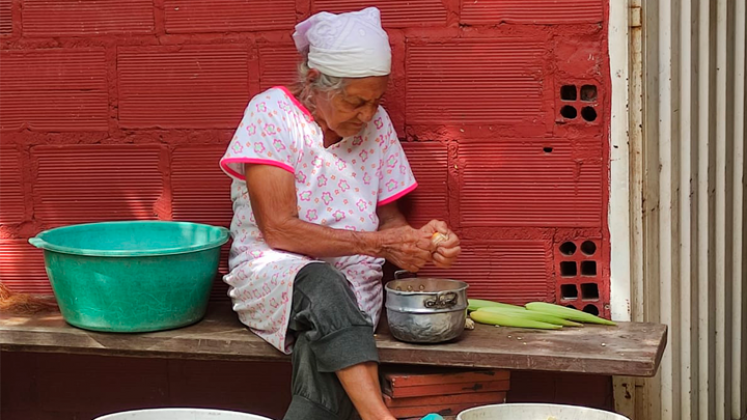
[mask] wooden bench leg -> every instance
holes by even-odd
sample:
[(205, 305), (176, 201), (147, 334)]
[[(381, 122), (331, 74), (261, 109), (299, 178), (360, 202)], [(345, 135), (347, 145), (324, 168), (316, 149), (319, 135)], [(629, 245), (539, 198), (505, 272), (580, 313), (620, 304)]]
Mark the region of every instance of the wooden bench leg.
[(446, 417), (453, 416), (462, 411), (473, 407), (501, 403), (505, 402), (510, 383), (510, 372), (503, 370), (435, 368), (431, 367), (383, 366), (382, 371), (382, 387), (385, 402), (394, 416), (400, 419), (418, 419), (430, 413), (438, 413)]

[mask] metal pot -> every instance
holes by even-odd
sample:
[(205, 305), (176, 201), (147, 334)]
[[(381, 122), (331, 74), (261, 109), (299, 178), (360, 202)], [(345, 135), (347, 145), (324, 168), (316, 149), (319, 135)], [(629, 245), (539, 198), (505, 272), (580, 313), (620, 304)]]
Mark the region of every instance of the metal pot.
[(469, 286), (465, 282), (453, 280), (434, 278), (414, 278), (390, 281), (385, 285), (388, 323), (392, 335), (398, 340), (415, 343), (436, 343), (448, 341), (459, 337), (464, 330), (466, 321), (467, 297), (466, 291)]

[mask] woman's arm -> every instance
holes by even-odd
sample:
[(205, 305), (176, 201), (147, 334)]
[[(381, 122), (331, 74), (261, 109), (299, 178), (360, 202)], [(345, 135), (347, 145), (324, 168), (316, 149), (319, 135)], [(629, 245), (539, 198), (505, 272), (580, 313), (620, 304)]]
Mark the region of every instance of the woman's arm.
[(378, 230), (381, 231), (405, 226), (409, 226), (409, 224), (399, 209), (396, 201), (377, 207), (377, 215), (379, 219), (379, 226)]
[[(452, 231), (449, 228), (445, 222), (437, 220), (432, 220), (419, 230), (426, 232), (430, 236), (437, 232), (443, 234), (446, 239), (437, 243), (437, 249), (432, 255), (433, 261), (438, 268), (451, 268), (454, 263), (461, 252), (460, 241), (459, 237)], [(394, 202), (381, 206), (376, 210), (379, 217), (380, 223), (379, 231), (382, 231), (409, 225), (404, 216), (400, 211), (396, 202)]]
[(265, 165), (246, 165), (245, 177), (254, 216), (267, 244), (273, 248), (318, 258), (346, 256), (359, 254), (385, 258), (401, 268), (416, 272), (427, 262), (432, 260), (432, 248), (430, 234), (412, 228), (406, 224), (376, 232), (360, 232), (337, 229), (303, 221), (299, 218), (294, 175), (281, 168)]

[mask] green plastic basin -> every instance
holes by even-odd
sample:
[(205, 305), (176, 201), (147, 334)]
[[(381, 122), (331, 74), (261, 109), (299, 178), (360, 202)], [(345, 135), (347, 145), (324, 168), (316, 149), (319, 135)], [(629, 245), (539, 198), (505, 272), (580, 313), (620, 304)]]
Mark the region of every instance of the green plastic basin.
[(221, 246), (229, 240), (228, 230), (222, 227), (183, 222), (149, 221), (126, 221), (73, 225), (44, 231), (28, 241), (33, 245), (44, 250), (46, 270), (63, 317), (71, 325), (88, 330), (112, 332), (144, 332), (171, 329), (193, 324), (204, 317), (212, 284), (217, 272)]

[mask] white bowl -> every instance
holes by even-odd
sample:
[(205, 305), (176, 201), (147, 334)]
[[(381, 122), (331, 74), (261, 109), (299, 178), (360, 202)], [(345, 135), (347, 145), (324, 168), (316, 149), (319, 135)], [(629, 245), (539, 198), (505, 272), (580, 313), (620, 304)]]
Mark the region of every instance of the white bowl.
[(628, 418), (621, 415), (600, 410), (583, 407), (565, 405), (549, 404), (499, 404), (478, 407), (466, 410), (462, 412), (457, 416), (457, 420), (582, 420), (629, 420)]
[(111, 414), (96, 418), (95, 420), (272, 420), (265, 417), (249, 414), (227, 411), (208, 409), (170, 408), (164, 409), (150, 409), (129, 411)]

